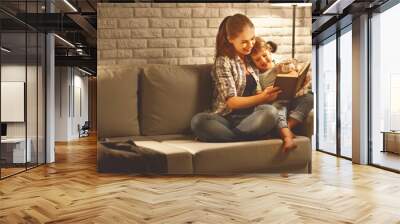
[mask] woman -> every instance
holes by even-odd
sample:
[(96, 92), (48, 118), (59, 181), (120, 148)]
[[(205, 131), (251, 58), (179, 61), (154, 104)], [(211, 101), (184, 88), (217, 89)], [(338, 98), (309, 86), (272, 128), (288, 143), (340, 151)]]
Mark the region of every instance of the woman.
[(237, 14), (224, 18), (220, 25), (216, 40), (216, 57), (212, 72), (212, 77), (214, 86), (213, 103), (212, 113), (199, 113), (192, 118), (191, 125), (193, 131), (199, 140), (211, 142), (224, 142), (259, 139), (267, 135), (270, 131), (274, 129), (277, 123), (277, 110), (272, 106), (266, 104), (275, 100), (280, 92), (279, 89), (271, 87), (262, 91), (259, 83), (258, 76), (253, 69), (250, 63), (252, 59), (248, 58), (255, 42), (255, 37), (254, 26), (247, 16), (240, 14)]

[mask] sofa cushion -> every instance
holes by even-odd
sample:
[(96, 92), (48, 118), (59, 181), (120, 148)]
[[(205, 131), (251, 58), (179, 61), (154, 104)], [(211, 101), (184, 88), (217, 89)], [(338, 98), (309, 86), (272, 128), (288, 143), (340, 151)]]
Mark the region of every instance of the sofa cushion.
[(309, 138), (299, 136), (294, 140), (298, 145), (297, 149), (284, 153), (281, 148), (282, 146), (282, 140), (278, 139), (227, 143), (214, 143), (198, 142), (191, 140), (177, 140), (163, 141), (163, 144), (167, 144), (172, 146), (181, 148), (190, 152), (193, 154), (193, 167), (195, 174), (209, 174), (232, 173), (259, 172), (306, 172), (308, 164), (311, 162), (311, 147)]
[(193, 172), (192, 158), (192, 154), (186, 150), (181, 148), (165, 144), (155, 141), (134, 141), (139, 146), (145, 147), (166, 154), (167, 158), (168, 170), (167, 174), (192, 174)]
[(212, 85), (210, 73), (211, 69), (211, 65), (190, 65), (184, 66), (162, 65), (148, 65), (144, 67), (144, 72), (140, 79), (140, 119), (141, 133), (144, 135), (165, 135), (190, 133), (190, 122), (192, 118), (196, 113), (204, 111), (211, 105)]
[[(192, 154), (183, 148), (177, 147), (159, 142), (143, 136), (138, 137), (134, 136), (132, 137), (123, 137), (109, 138), (105, 139), (105, 142), (125, 142), (129, 140), (133, 140), (137, 146), (143, 147), (166, 155), (167, 163), (167, 174), (193, 174)], [(112, 167), (104, 167), (104, 165), (109, 164), (105, 160), (109, 159), (116, 153), (115, 150), (111, 150), (106, 147), (102, 144), (98, 144), (97, 161), (99, 171), (107, 170), (112, 170)], [(129, 166), (129, 161), (126, 161), (127, 164), (118, 164), (121, 166)]]
[(195, 138), (194, 136), (190, 135), (159, 135), (155, 136), (145, 136), (143, 137), (147, 137), (155, 141), (159, 141), (160, 142), (168, 140), (194, 140)]
[(97, 99), (98, 137), (100, 138), (104, 137), (125, 136), (139, 135), (139, 127), (137, 105), (138, 76), (141, 71), (140, 67), (130, 66), (109, 66), (105, 67), (99, 66), (97, 80)]

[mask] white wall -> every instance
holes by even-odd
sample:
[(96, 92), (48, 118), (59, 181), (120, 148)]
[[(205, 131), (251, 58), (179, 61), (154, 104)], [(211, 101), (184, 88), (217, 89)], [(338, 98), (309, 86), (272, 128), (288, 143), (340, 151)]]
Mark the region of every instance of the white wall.
[(74, 70), (75, 74), (74, 76), (73, 87), (72, 89), (74, 90), (70, 99), (74, 99), (74, 102), (71, 101), (71, 106), (74, 106), (71, 109), (71, 127), (70, 134), (74, 139), (79, 137), (78, 129), (78, 125), (82, 126), (86, 120), (88, 122), (88, 78), (81, 76), (81, 73), (76, 74), (77, 70)]
[[(1, 81), (11, 81), (26, 82), (25, 78), (26, 74), (26, 69), (25, 65), (13, 64), (7, 64), (1, 66)], [(8, 122), (7, 125), (7, 137), (25, 137), (25, 122)], [(27, 69), (28, 74), (36, 73), (36, 67), (28, 66)], [(27, 89), (35, 92), (29, 93), (28, 91), (27, 96), (36, 98), (36, 89)], [(36, 123), (36, 114), (34, 114), (34, 118), (30, 118), (31, 113), (28, 113), (28, 122), (33, 121), (33, 119)], [(27, 98), (28, 102), (32, 102), (32, 99), (28, 99)], [(4, 110), (8, 108), (0, 108)], [(37, 108), (35, 103), (34, 107)], [(35, 85), (37, 83), (32, 83)], [(29, 127), (33, 125), (28, 125)]]
[[(280, 59), (291, 58), (292, 30), (292, 7), (276, 4), (260, 3), (125, 3), (98, 3), (98, 49), (98, 65), (134, 63), (141, 64), (151, 63), (156, 64), (173, 64), (177, 65), (194, 64), (204, 64), (213, 63), (215, 51), (215, 38), (220, 24), (224, 17), (238, 13), (246, 14), (254, 22), (256, 35), (278, 43), (278, 49), (274, 57)], [(307, 3), (302, 7), (298, 7), (297, 11), (296, 32), (296, 58), (300, 60), (311, 60), (311, 4)]]
[[(84, 76), (79, 70), (69, 67), (56, 67), (55, 97), (55, 120), (56, 125), (55, 138), (56, 141), (67, 141), (79, 138), (78, 128), (78, 124), (83, 125), (88, 119), (88, 78)], [(81, 104), (81, 111), (80, 113), (79, 106)]]
[(67, 141), (68, 139), (69, 126), (68, 122), (69, 118), (69, 95), (68, 97), (70, 80), (69, 69), (66, 67), (56, 67), (55, 70), (55, 141)]

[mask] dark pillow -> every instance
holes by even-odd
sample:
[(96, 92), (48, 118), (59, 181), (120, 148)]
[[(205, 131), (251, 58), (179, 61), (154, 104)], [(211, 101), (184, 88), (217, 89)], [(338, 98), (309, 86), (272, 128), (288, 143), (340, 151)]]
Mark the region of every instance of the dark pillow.
[(98, 69), (97, 103), (98, 113), (98, 138), (108, 137), (129, 136), (140, 135), (139, 127), (137, 101), (137, 93), (138, 77), (142, 69), (138, 67), (130, 65), (131, 66), (110, 66), (104, 67), (100, 66)]
[(141, 134), (146, 135), (185, 134), (190, 133), (190, 121), (195, 114), (209, 109), (211, 105), (212, 88), (211, 75), (211, 65), (188, 65), (184, 66), (164, 65), (149, 65), (144, 67), (143, 75), (140, 78), (140, 120)]

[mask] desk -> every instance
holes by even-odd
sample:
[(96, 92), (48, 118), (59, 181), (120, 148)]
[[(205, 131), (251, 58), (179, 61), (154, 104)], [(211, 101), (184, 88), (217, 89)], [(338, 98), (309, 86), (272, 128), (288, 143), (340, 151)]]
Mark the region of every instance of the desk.
[[(5, 160), (5, 163), (21, 163), (30, 162), (31, 160), (31, 140), (32, 139), (28, 138), (26, 142), (25, 142), (25, 138), (8, 138), (4, 139), (1, 139), (1, 159)], [(25, 147), (27, 141), (27, 147), (25, 152)]]
[(383, 133), (383, 151), (381, 152), (390, 152), (400, 154), (400, 131), (383, 131), (380, 133)]

